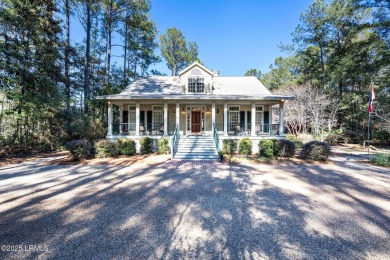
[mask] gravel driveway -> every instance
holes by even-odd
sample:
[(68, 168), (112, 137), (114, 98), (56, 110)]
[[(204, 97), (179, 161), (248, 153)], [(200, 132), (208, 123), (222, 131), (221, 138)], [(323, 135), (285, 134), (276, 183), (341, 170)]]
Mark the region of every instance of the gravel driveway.
[(154, 166), (66, 165), (48, 165), (41, 162), (34, 162), (0, 167), (0, 244), (2, 248), (0, 259), (17, 259), (26, 258), (49, 259), (207, 259), (390, 259), (390, 170), (355, 162), (336, 162), (325, 164), (302, 164), (290, 162), (277, 164), (237, 165), (214, 163), (197, 163), (173, 161)]

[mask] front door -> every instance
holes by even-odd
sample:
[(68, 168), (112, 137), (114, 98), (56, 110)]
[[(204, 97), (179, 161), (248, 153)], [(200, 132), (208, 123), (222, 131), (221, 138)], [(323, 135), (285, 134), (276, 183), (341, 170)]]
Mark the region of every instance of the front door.
[(201, 130), (201, 112), (199, 111), (192, 111), (192, 124), (191, 129), (193, 133), (199, 133)]

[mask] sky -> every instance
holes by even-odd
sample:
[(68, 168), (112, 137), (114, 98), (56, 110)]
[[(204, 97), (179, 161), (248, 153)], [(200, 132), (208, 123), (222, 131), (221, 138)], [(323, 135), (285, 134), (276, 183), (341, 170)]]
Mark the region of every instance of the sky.
[[(159, 33), (165, 33), (168, 28), (176, 27), (182, 31), (187, 41), (193, 41), (197, 43), (199, 48), (199, 58), (207, 68), (220, 71), (220, 76), (240, 76), (252, 68), (259, 69), (264, 73), (269, 71), (269, 67), (277, 57), (287, 55), (277, 47), (281, 44), (291, 44), (292, 40), (291, 34), (299, 23), (300, 14), (308, 8), (312, 1), (306, 0), (200, 0), (196, 1), (182, 0), (152, 0), (151, 18), (157, 25)], [(152, 67), (170, 76), (170, 72), (164, 60)]]
[[(242, 76), (250, 69), (259, 69), (264, 73), (269, 72), (269, 66), (280, 56), (284, 56), (288, 54), (281, 51), (278, 45), (293, 43), (291, 34), (299, 23), (300, 16), (311, 4), (313, 0), (176, 0), (151, 0), (151, 19), (156, 23), (159, 35), (165, 33), (168, 28), (176, 27), (182, 31), (187, 41), (193, 41), (197, 43), (199, 48), (199, 58), (208, 69), (219, 71), (221, 76)], [(71, 37), (75, 43), (85, 39), (85, 30), (74, 16), (71, 22)], [(171, 76), (171, 71), (167, 67), (163, 58), (161, 62), (150, 67)], [(120, 56), (123, 51), (121, 47), (113, 47), (112, 54)], [(113, 64), (117, 61), (119, 66), (122, 66), (122, 59), (113, 57)], [(119, 41), (119, 34), (114, 34), (113, 44)], [(155, 52), (160, 55), (158, 47)]]

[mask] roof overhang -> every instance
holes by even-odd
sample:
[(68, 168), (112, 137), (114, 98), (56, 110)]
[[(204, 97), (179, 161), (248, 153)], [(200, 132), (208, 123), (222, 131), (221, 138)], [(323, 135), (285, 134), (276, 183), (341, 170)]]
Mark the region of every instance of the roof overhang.
[(113, 100), (119, 100), (123, 101), (127, 100), (150, 101), (160, 100), (169, 101), (179, 101), (183, 100), (190, 101), (221, 101), (225, 100), (246, 101), (267, 101), (282, 102), (285, 100), (292, 100), (295, 98), (291, 96), (279, 95), (211, 95), (178, 95), (174, 94), (170, 95), (163, 95), (153, 94), (145, 95), (135, 94), (133, 95), (114, 95), (98, 96), (97, 99), (110, 101)]
[(196, 61), (194, 62), (190, 65), (185, 68), (181, 71), (180, 71), (178, 75), (180, 76), (185, 73), (191, 69), (196, 66), (200, 67), (200, 68), (212, 76), (213, 76), (213, 72), (212, 72), (204, 66), (198, 62)]

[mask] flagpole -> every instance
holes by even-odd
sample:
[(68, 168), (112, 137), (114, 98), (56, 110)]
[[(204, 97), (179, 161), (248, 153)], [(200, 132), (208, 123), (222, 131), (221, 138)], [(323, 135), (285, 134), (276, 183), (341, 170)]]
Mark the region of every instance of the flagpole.
[(368, 127), (368, 157), (370, 157), (370, 130), (371, 116), (371, 112), (369, 112)]

